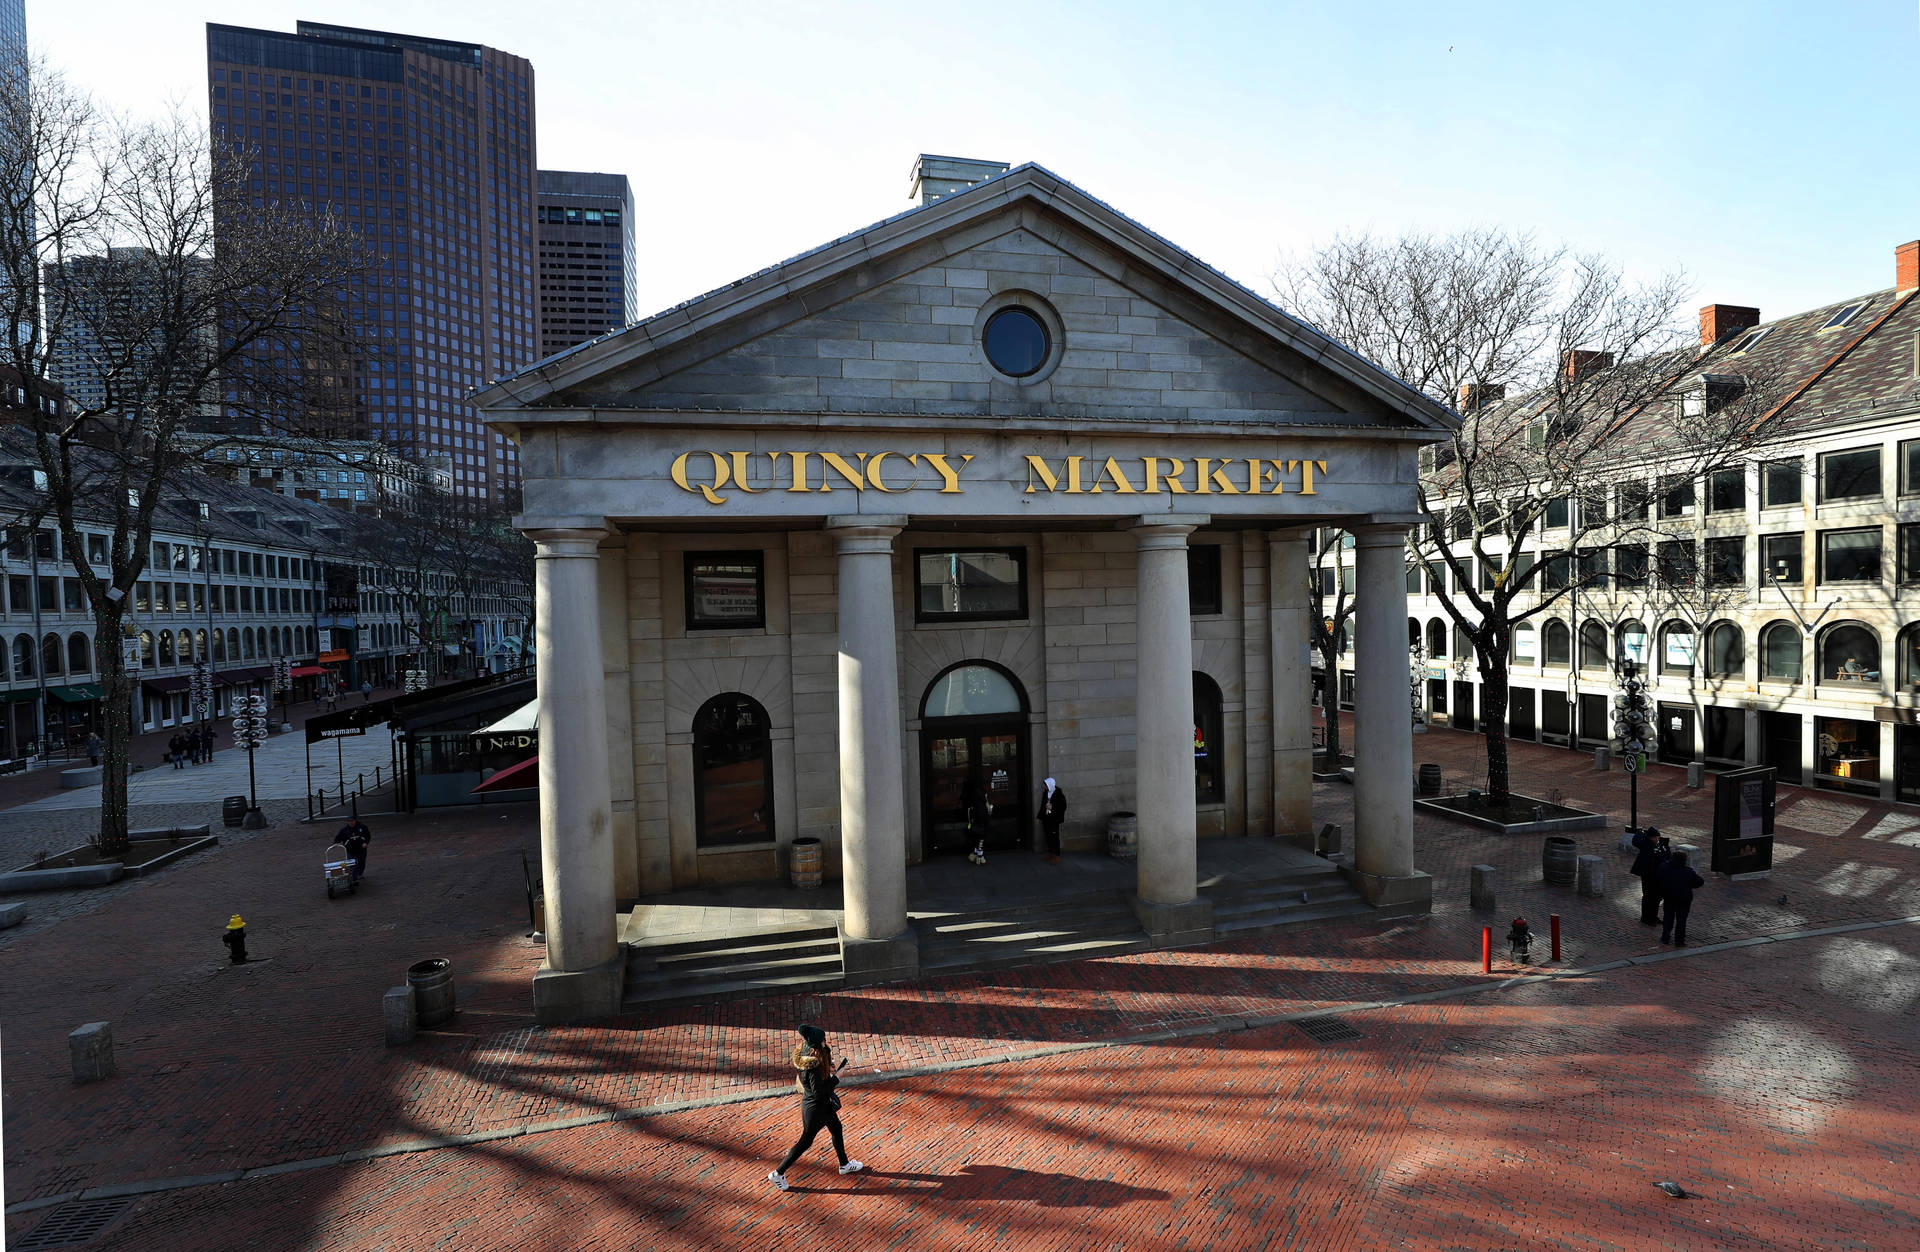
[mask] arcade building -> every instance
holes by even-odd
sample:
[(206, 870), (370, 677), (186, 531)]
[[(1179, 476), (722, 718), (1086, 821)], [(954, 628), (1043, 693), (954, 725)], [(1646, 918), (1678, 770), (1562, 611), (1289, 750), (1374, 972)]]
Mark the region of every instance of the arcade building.
[(1054, 776), (1070, 794), (1067, 849), (1103, 847), (1111, 813), (1138, 814), (1136, 915), (1157, 944), (1205, 942), (1210, 906), (1196, 888), (1197, 838), (1312, 838), (1308, 546), (1314, 527), (1341, 526), (1357, 533), (1355, 884), (1377, 908), (1424, 912), (1431, 882), (1414, 867), (1404, 552), (1422, 447), (1452, 430), (1451, 413), (1048, 170), (923, 157), (915, 170), (922, 205), (492, 384), (478, 398), (491, 425), (518, 441), (536, 570), (540, 795), (549, 959), (535, 980), (536, 1012), (549, 1022), (616, 1012), (624, 974), (618, 912), (642, 894), (781, 877), (796, 839), (816, 839), (843, 890), (842, 955), (848, 984), (913, 977), (918, 967), (906, 888), (907, 865), (963, 851), (960, 791), (972, 779), (990, 794), (996, 846), (1032, 846), (1040, 781)]

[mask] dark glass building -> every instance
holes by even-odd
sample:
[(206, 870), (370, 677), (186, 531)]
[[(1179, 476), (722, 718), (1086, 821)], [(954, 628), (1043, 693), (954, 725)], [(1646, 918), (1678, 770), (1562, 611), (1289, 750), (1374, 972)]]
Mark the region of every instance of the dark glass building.
[(543, 170), (538, 173), (537, 233), (539, 242), (540, 356), (545, 356), (637, 321), (633, 204), (630, 184), (625, 175)]
[(514, 449), (501, 435), (485, 430), (466, 396), (476, 385), (522, 367), (538, 357), (535, 293), (535, 85), (531, 62), (483, 45), (302, 22), (293, 34), (212, 24), (206, 27), (212, 140), (250, 158), (254, 199), (339, 215), (362, 235), (378, 264), (351, 285), (343, 308), (365, 350), (351, 362), (339, 435), (385, 441), (417, 459), (445, 453), (452, 460), (455, 490), (478, 497), (497, 497), (519, 481)]

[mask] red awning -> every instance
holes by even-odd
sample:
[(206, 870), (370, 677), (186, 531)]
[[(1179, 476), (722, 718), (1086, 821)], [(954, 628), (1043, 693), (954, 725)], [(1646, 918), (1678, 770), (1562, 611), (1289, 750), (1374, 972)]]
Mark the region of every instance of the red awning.
[(317, 665), (294, 666), (288, 673), (291, 678), (311, 677), (326, 674), (330, 672), (326, 667)]
[(471, 790), (473, 794), (494, 791), (502, 791), (535, 788), (538, 784), (538, 755), (498, 771)]
[(317, 660), (323, 663), (333, 663), (344, 662), (349, 659), (349, 652), (344, 649), (338, 649), (323, 652), (318, 655)]

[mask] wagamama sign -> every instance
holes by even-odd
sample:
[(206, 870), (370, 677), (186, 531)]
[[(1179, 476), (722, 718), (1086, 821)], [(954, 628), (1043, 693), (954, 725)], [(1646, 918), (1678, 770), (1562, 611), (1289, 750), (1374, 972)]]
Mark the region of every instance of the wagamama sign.
[[(895, 494), (916, 491), (962, 494), (973, 454), (876, 452), (840, 453), (804, 451), (761, 452), (697, 450), (680, 453), (671, 464), (671, 479), (680, 490), (701, 495), (709, 505), (725, 505), (731, 493), (756, 494), (767, 492), (814, 493), (845, 489)], [(1317, 494), (1316, 484), (1328, 474), (1328, 461), (1251, 457), (1179, 457), (1150, 455), (1134, 457), (1044, 456), (1024, 455), (1025, 493), (1055, 493), (1067, 495), (1206, 495)]]

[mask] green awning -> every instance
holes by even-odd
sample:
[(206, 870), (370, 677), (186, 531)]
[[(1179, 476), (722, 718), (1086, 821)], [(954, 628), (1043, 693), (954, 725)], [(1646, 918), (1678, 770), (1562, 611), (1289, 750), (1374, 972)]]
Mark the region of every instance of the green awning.
[(85, 683), (66, 686), (49, 688), (48, 694), (66, 703), (77, 703), (101, 699), (104, 693), (99, 685), (91, 683)]
[(29, 687), (0, 691), (0, 703), (24, 702), (35, 700), (39, 693), (37, 688)]

